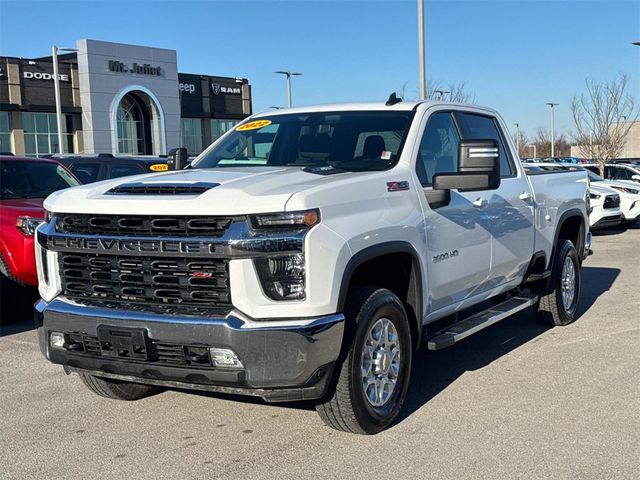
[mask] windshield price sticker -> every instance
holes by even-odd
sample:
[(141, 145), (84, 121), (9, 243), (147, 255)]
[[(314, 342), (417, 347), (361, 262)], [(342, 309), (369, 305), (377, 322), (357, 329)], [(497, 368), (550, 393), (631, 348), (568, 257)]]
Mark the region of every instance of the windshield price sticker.
[(235, 129), (238, 131), (243, 131), (254, 130), (262, 128), (267, 126), (271, 124), (273, 122), (270, 120), (256, 120), (258, 121), (253, 121), (239, 126)]

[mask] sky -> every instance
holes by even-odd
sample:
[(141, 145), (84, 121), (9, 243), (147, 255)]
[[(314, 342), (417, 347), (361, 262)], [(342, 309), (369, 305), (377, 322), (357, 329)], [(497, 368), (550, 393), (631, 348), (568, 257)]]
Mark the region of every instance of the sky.
[[(406, 98), (418, 98), (417, 0), (330, 0), (251, 1), (239, 0), (157, 1), (147, 0), (21, 1), (0, 0), (0, 55), (29, 58), (49, 55), (51, 45), (74, 46), (76, 40), (85, 38), (176, 49), (179, 72), (249, 78), (252, 85), (254, 112), (287, 103), (284, 77), (272, 73), (276, 70), (295, 70), (304, 74), (293, 79), (293, 105), (355, 101), (386, 100), (391, 92), (404, 89)], [(492, 1), (425, 0), (427, 78), (444, 83), (465, 82), (476, 103), (497, 109), (513, 131), (515, 122), (531, 137), (537, 127), (550, 127), (548, 101), (560, 104), (556, 109), (556, 130), (570, 135), (573, 128), (569, 105), (574, 94), (584, 90), (586, 79), (609, 80), (622, 73), (630, 75), (629, 90), (640, 103), (640, 47), (631, 44), (640, 40), (640, 0)]]

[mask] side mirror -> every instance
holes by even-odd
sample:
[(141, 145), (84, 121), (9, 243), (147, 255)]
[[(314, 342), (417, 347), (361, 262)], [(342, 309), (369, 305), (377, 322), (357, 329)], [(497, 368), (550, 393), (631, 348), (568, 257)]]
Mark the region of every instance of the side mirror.
[(169, 151), (167, 157), (167, 162), (170, 170), (180, 170), (184, 169), (187, 165), (188, 153), (186, 148), (180, 147), (182, 148), (174, 148)]
[(637, 175), (632, 175), (631, 179), (636, 182), (640, 182), (640, 175), (635, 174)]
[(440, 173), (433, 176), (433, 188), (437, 190), (448, 190), (455, 189), (462, 192), (472, 191), (493, 190), (498, 188), (501, 182), (500, 171), (499, 149), (496, 141), (492, 139), (480, 140), (461, 140), (459, 147), (459, 167), (458, 172)]

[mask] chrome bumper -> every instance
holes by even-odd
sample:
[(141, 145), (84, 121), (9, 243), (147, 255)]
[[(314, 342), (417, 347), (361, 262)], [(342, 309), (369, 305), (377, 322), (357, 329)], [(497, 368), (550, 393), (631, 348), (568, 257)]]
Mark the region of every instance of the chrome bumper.
[[(48, 304), (42, 300), (35, 305), (35, 317), (41, 351), (51, 362), (63, 365), (66, 371), (82, 371), (105, 377), (178, 388), (198, 389), (259, 396), (268, 401), (285, 401), (318, 398), (325, 393), (334, 364), (340, 353), (344, 330), (344, 316), (340, 314), (308, 319), (263, 321), (248, 318), (237, 312), (218, 318), (164, 315), (81, 305), (58, 297)], [(236, 369), (214, 367), (210, 364), (169, 364), (151, 356), (144, 360), (115, 357), (95, 348), (72, 351), (50, 347), (50, 332), (58, 332), (94, 339), (98, 339), (98, 328), (102, 325), (117, 328), (143, 330), (152, 344), (172, 345), (187, 352), (189, 347), (206, 348), (214, 347), (232, 349), (242, 363), (242, 368)]]

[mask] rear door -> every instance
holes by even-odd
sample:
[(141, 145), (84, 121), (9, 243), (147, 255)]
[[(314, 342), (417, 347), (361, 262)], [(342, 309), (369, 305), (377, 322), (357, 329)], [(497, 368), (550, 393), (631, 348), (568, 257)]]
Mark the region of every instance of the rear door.
[(486, 290), (491, 262), (491, 238), (489, 232), (487, 208), (491, 192), (460, 192), (452, 190), (449, 204), (439, 206), (433, 199), (432, 179), (434, 174), (458, 171), (458, 150), (461, 133), (453, 112), (443, 110), (431, 114), (427, 121), (423, 120), (421, 139), (416, 160), (416, 175), (422, 186), (422, 202), (424, 206), (424, 224), (426, 239), (426, 269), (428, 282), (426, 308), (427, 315), (460, 302)]
[(502, 128), (497, 118), (493, 116), (463, 111), (460, 115), (464, 139), (494, 139), (498, 143), (500, 159), (501, 185), (497, 190), (491, 191), (487, 210), (489, 228), (492, 240), (491, 269), (490, 287), (494, 287), (521, 280), (532, 256), (534, 244), (534, 201), (530, 185), (522, 169), (517, 169)]

